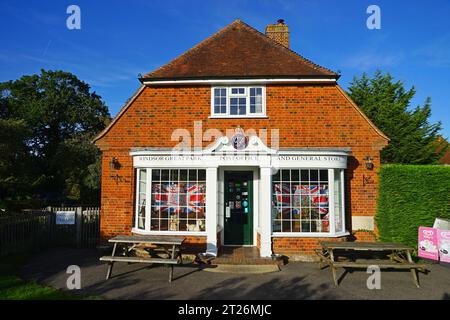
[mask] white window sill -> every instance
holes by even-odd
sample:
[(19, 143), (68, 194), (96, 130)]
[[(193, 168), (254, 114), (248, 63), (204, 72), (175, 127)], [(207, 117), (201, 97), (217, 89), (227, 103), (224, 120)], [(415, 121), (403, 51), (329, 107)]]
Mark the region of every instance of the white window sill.
[(208, 119), (229, 119), (227, 118), (234, 119), (247, 119), (245, 118), (252, 119), (265, 119), (269, 118), (268, 116), (264, 115), (213, 115), (208, 117), (210, 118)]
[(272, 237), (280, 237), (305, 238), (313, 237), (316, 238), (334, 238), (339, 237), (346, 236), (350, 235), (350, 233), (346, 231), (347, 232), (338, 232), (333, 234), (329, 233), (313, 232), (274, 232), (272, 233)]
[(136, 234), (143, 235), (156, 235), (185, 236), (207, 236), (207, 235), (206, 231), (202, 232), (179, 231), (150, 231), (134, 228), (132, 228), (131, 232)]

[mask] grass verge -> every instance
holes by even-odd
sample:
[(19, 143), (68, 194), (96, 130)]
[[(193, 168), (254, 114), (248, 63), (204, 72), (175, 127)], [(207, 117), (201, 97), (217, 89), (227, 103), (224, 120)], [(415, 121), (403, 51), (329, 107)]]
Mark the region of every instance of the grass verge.
[(97, 300), (101, 298), (93, 296), (85, 296), (73, 294), (49, 287), (44, 286), (34, 282), (26, 281), (20, 278), (19, 271), (21, 267), (26, 261), (26, 255), (14, 255), (6, 257), (0, 259), (0, 300), (93, 300), (91, 299)]

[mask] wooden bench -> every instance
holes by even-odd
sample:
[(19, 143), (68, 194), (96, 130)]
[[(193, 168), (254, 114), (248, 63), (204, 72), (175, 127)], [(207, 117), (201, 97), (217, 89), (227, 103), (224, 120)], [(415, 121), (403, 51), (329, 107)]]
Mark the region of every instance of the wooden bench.
[(119, 262), (140, 263), (154, 263), (159, 264), (157, 263), (164, 264), (177, 264), (179, 263), (177, 259), (154, 258), (140, 257), (130, 257), (110, 256), (104, 256), (100, 258), (100, 261), (115, 262)]
[[(106, 276), (106, 280), (110, 278), (112, 272), (113, 266), (115, 262), (137, 263), (154, 264), (162, 264), (169, 267), (169, 282), (171, 282), (173, 277), (173, 266), (182, 263), (181, 246), (185, 239), (176, 237), (144, 236), (118, 236), (108, 241), (114, 244), (111, 256), (104, 256), (100, 258), (100, 261), (108, 262), (109, 265)], [(156, 251), (162, 251), (167, 254), (168, 258), (144, 257), (130, 256), (130, 252), (140, 245), (150, 246), (155, 246)], [(118, 243), (124, 246), (124, 254), (121, 256), (116, 256), (116, 251)], [(167, 248), (168, 245), (171, 248)]]
[[(334, 284), (338, 287), (338, 280), (336, 274), (336, 268), (353, 268), (358, 269), (367, 268), (370, 266), (376, 266), (382, 269), (409, 269), (412, 274), (413, 280), (416, 286), (420, 288), (417, 271), (420, 270), (425, 270), (425, 264), (414, 263), (410, 254), (415, 249), (402, 244), (390, 243), (375, 243), (353, 242), (321, 242), (322, 249), (317, 249), (316, 253), (319, 257), (319, 268), (321, 269), (325, 266), (329, 266), (331, 270)], [(336, 260), (336, 250), (344, 250), (355, 255), (362, 252), (390, 252), (387, 259), (363, 259), (339, 261)]]

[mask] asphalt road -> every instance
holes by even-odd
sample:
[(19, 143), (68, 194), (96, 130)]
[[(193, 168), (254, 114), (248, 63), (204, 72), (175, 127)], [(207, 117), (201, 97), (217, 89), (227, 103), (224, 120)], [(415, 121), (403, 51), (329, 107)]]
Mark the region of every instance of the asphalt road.
[[(420, 273), (421, 288), (415, 288), (410, 271), (381, 271), (381, 289), (368, 290), (366, 283), (369, 276), (364, 270), (351, 272), (344, 275), (338, 288), (333, 287), (330, 269), (319, 270), (316, 263), (291, 262), (284, 266), (280, 272), (261, 274), (235, 274), (210, 272), (191, 266), (175, 267), (174, 272), (174, 281), (168, 284), (168, 270), (163, 266), (149, 266), (138, 264), (117, 263), (114, 267), (112, 279), (105, 281), (107, 265), (97, 260), (102, 254), (98, 250), (76, 249), (57, 249), (34, 255), (21, 271), (24, 278), (67, 291), (66, 282), (69, 276), (66, 272), (68, 265), (78, 265), (81, 269), (81, 289), (72, 292), (87, 295), (99, 295), (109, 299), (258, 299), (265, 300), (288, 299), (450, 299), (450, 267), (437, 264), (429, 264), (429, 274)], [(344, 269), (338, 269), (340, 274), (344, 273)]]

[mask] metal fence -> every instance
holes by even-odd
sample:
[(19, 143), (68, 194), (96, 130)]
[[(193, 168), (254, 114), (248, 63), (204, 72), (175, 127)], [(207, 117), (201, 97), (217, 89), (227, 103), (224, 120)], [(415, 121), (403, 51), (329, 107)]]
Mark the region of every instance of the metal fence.
[[(42, 210), (24, 210), (23, 212), (3, 217), (0, 216), (0, 257), (12, 253), (38, 251), (45, 248), (61, 246), (70, 246), (82, 248), (94, 247), (98, 244), (100, 237), (100, 212), (99, 208), (66, 207), (62, 208), (49, 207)], [(58, 217), (65, 212), (70, 212), (75, 219), (69, 224), (62, 224)]]

